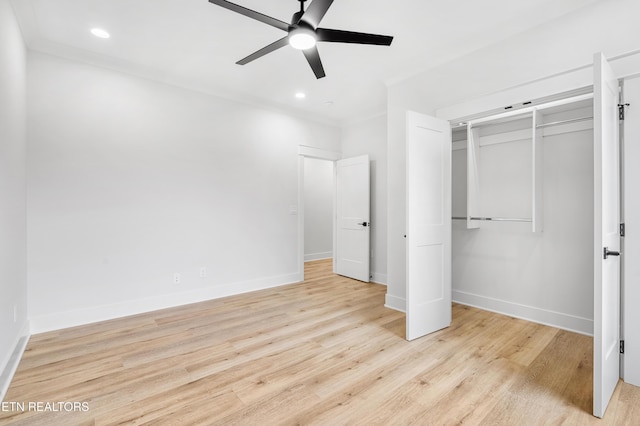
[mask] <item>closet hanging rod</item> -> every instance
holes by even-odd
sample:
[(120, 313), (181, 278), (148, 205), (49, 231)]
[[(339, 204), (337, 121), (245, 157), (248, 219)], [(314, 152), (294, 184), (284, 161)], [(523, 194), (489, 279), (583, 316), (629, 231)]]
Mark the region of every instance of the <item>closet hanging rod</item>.
[[(501, 221), (524, 222), (532, 222), (532, 219), (528, 218), (511, 218), (489, 217), (471, 217), (470, 220), (487, 221)], [(453, 216), (451, 220), (466, 220), (469, 218), (465, 217), (457, 216)]]
[(587, 117), (583, 117), (572, 119), (558, 121), (536, 125), (536, 128), (541, 128), (558, 125), (571, 123), (584, 121), (591, 120), (593, 119), (592, 115)]
[(534, 221), (530, 218), (513, 218), (491, 217), (470, 217), (470, 220), (485, 221), (492, 221), (513, 222), (531, 222)]

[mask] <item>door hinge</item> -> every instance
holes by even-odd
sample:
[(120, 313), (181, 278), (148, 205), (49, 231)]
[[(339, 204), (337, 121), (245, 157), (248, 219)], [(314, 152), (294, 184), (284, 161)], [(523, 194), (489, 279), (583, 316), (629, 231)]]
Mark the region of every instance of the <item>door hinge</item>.
[(619, 112), (619, 120), (623, 121), (625, 118), (625, 107), (631, 106), (630, 105), (629, 103), (625, 103), (623, 104), (618, 104)]
[(625, 237), (626, 230), (626, 226), (625, 223), (621, 223), (620, 226), (620, 237)]
[(625, 344), (624, 346), (625, 341), (623, 340), (621, 340), (620, 343), (620, 354), (624, 354), (625, 352)]

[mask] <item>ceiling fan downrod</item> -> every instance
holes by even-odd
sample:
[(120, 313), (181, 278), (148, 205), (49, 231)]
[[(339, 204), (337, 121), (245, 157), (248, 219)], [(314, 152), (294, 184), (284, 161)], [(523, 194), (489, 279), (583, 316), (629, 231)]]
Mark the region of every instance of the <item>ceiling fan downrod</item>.
[(304, 2), (307, 0), (298, 0), (300, 3), (300, 11), (294, 13), (292, 18), (291, 25), (295, 25), (300, 22), (301, 17), (305, 14), (304, 7)]

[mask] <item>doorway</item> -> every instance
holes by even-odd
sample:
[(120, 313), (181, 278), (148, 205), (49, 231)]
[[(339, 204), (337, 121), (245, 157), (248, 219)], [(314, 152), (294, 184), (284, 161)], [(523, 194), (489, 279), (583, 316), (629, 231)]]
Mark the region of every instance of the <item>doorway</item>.
[(303, 197), (302, 202), (304, 228), (304, 262), (333, 258), (334, 250), (333, 226), (334, 214), (335, 187), (334, 170), (334, 162), (329, 160), (308, 157), (304, 157)]
[[(317, 251), (311, 247), (323, 247), (319, 241), (312, 242), (308, 253), (305, 245), (307, 245), (305, 236), (306, 226), (312, 224), (314, 219), (311, 219), (308, 224), (306, 218), (308, 213), (305, 207), (307, 180), (305, 175), (308, 163), (310, 169), (321, 169), (324, 167), (328, 168), (327, 163), (331, 165), (332, 174), (331, 175), (331, 226), (330, 230), (331, 250), (331, 259), (336, 252), (335, 202), (335, 162), (342, 158), (341, 153), (307, 146), (299, 146), (298, 151), (298, 241), (298, 267), (299, 281), (303, 282), (305, 278), (305, 261), (315, 255), (322, 256), (323, 251)], [(313, 173), (312, 179), (317, 182), (317, 186), (325, 186), (327, 177), (323, 178), (321, 172), (317, 173)], [(333, 259), (333, 271), (335, 274), (335, 259)], [(316, 183), (311, 183), (311, 188), (316, 187)], [(323, 198), (318, 195), (310, 198)], [(313, 216), (315, 213), (309, 213)], [(328, 251), (324, 251), (325, 255)], [(313, 203), (317, 201), (310, 201)]]
[[(370, 162), (368, 154), (342, 160), (340, 153), (299, 146), (299, 192), (297, 212), (299, 236), (298, 247), (299, 281), (304, 281), (304, 261), (331, 258), (334, 273), (369, 283), (370, 273)], [(327, 220), (327, 212), (331, 205), (331, 228)]]

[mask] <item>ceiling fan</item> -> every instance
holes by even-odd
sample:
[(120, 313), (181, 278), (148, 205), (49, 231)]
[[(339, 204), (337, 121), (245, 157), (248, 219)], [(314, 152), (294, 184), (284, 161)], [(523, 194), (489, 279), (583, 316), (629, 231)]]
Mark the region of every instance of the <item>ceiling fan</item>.
[(317, 49), (316, 42), (330, 42), (364, 44), (389, 46), (393, 40), (392, 36), (380, 35), (322, 28), (317, 27), (334, 0), (313, 0), (305, 12), (304, 7), (305, 0), (300, 0), (300, 11), (294, 13), (290, 24), (225, 0), (209, 0), (210, 3), (220, 6), (287, 32), (286, 36), (272, 43), (237, 62), (240, 65), (244, 65), (289, 44), (293, 47), (302, 51), (318, 80), (326, 75)]

